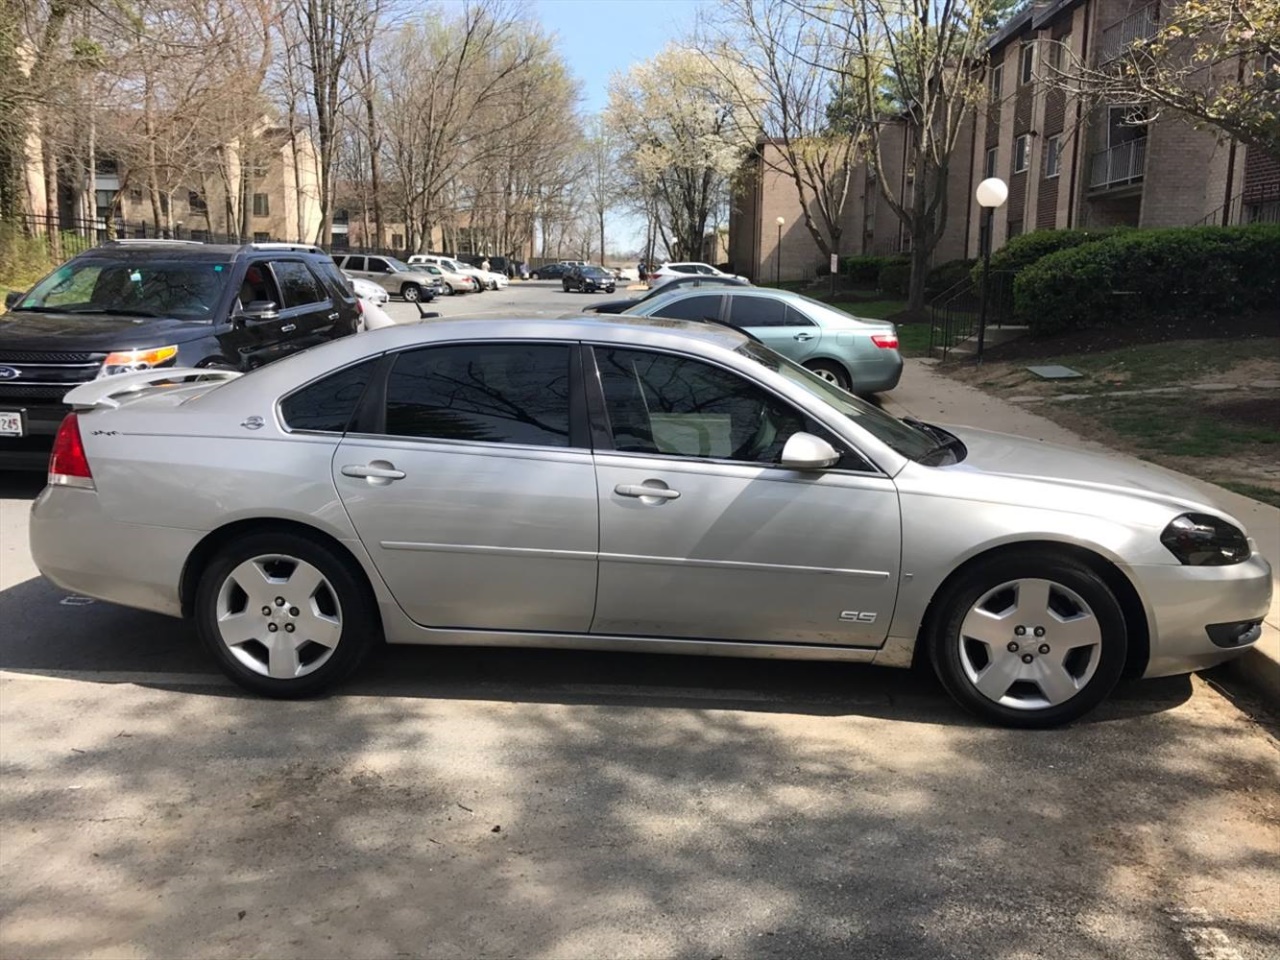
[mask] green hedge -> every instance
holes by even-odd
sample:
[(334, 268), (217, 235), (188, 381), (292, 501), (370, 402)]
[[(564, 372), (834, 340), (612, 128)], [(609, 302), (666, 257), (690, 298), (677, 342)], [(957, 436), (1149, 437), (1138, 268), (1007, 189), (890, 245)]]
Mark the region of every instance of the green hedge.
[[(1001, 248), (992, 252), (990, 262), (992, 273), (1008, 273), (1014, 275), (1048, 255), (1062, 250), (1100, 241), (1133, 228), (1123, 227), (1098, 229), (1039, 230), (1012, 238)], [(979, 259), (971, 270), (974, 283), (980, 283), (982, 278), (982, 264)]]
[(911, 267), (909, 258), (904, 257), (887, 258), (879, 273), (877, 280), (877, 287), (883, 293), (903, 297), (908, 295)]
[(841, 264), (843, 274), (848, 277), (851, 282), (871, 285), (878, 282), (880, 271), (892, 258), (876, 256), (854, 256), (843, 258)]
[(975, 261), (970, 259), (957, 259), (938, 264), (930, 270), (926, 280), (925, 290), (927, 298), (933, 298), (945, 292), (963, 281), (970, 276)]
[(1280, 225), (1262, 224), (1238, 227), (1201, 227), (1122, 231), (1105, 239), (1053, 252), (1021, 270), (1014, 282), (1015, 311), (1039, 335), (1089, 327), (1142, 324), (1172, 318), (1205, 317), (1229, 320), (1235, 312), (1275, 306), (1280, 300)]

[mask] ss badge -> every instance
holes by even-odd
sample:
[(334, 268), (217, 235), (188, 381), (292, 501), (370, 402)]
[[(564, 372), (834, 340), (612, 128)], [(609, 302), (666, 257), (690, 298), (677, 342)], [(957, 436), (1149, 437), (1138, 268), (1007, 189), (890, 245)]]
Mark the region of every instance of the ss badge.
[(839, 619), (844, 622), (863, 623), (874, 623), (877, 618), (877, 612), (853, 611), (841, 611)]

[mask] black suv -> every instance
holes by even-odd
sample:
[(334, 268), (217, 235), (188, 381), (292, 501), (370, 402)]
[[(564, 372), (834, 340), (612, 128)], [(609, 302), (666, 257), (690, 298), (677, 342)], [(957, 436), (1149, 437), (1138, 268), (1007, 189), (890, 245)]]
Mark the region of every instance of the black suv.
[(585, 293), (603, 291), (607, 293), (614, 293), (616, 286), (616, 277), (611, 273), (598, 265), (572, 266), (562, 277), (562, 287), (565, 293), (574, 290)]
[(67, 410), (62, 397), (76, 385), (102, 377), (155, 367), (179, 366), (247, 370), (321, 342), (356, 332), (360, 310), (352, 289), (326, 253), (314, 246), (278, 243), (227, 246), (175, 241), (117, 241), (92, 249), (68, 261), (25, 293), (11, 293), (5, 300), (9, 312), (0, 317), (0, 467), (45, 465), (50, 442)]

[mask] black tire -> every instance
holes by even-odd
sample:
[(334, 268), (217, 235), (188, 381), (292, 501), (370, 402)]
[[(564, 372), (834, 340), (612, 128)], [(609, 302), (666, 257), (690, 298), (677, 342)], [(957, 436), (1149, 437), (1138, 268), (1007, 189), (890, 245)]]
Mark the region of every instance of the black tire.
[(536, 271), (529, 274), (529, 279), (534, 280), (538, 280), (542, 279), (540, 273)]
[(442, 291), (444, 295), (453, 296), (455, 291), (451, 283), (446, 281), (442, 285)]
[(850, 391), (852, 386), (850, 376), (843, 366), (834, 362), (822, 360), (816, 360), (803, 364), (807, 369), (831, 381), (844, 390)]
[[(1068, 723), (1090, 712), (1112, 691), (1122, 675), (1127, 651), (1127, 628), (1122, 608), (1105, 582), (1088, 565), (1068, 556), (1046, 550), (1005, 555), (973, 566), (945, 588), (945, 592), (936, 599), (927, 640), (932, 666), (944, 687), (958, 703), (984, 719), (1003, 726), (1022, 728), (1048, 728)], [(1075, 694), (1056, 704), (1035, 705), (1043, 688), (1031, 681), (1015, 680), (1008, 692), (1021, 685), (1022, 706), (1009, 706), (983, 694), (968, 674), (963, 658), (977, 641), (961, 639), (961, 627), (974, 605), (1000, 586), (1024, 580), (1050, 581), (1054, 603), (1067, 603), (1066, 592), (1075, 593), (1095, 619), (1101, 640), (1083, 661), (1077, 658), (1071, 672), (1083, 674), (1074, 679), (1083, 684)], [(1051, 620), (1040, 638), (1033, 633), (1040, 623), (1016, 624), (1023, 616), (1019, 610), (1008, 620), (1007, 656), (1032, 657), (1027, 670), (1039, 669), (1034, 660), (1043, 654), (1046, 663), (1066, 663), (1083, 651), (1066, 652), (1061, 641), (1054, 655), (1055, 629)], [(1022, 626), (1026, 634), (1014, 634)]]
[(406, 302), (416, 302), (420, 299), (421, 293), (419, 285), (415, 283), (407, 283), (401, 286), (401, 295)]
[[(197, 630), (203, 643), (225, 674), (240, 686), (252, 692), (275, 698), (289, 699), (313, 696), (345, 679), (357, 669), (382, 636), (373, 593), (359, 568), (349, 559), (316, 540), (288, 531), (268, 531), (239, 537), (220, 550), (201, 573), (193, 608)], [(233, 570), (247, 561), (270, 554), (311, 564), (328, 581), (323, 589), (330, 592), (325, 600), (336, 599), (340, 633), (327, 658), (310, 672), (293, 679), (276, 679), (259, 673), (242, 663), (223, 641), (217, 621), (221, 593)], [(265, 651), (263, 644), (251, 639), (245, 654), (253, 653), (255, 643)], [(246, 615), (257, 615), (256, 608), (245, 606)]]

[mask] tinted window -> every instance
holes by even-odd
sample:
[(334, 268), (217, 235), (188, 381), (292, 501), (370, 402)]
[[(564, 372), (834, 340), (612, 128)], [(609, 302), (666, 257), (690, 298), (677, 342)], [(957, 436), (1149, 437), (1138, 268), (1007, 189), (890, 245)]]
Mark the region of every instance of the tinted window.
[(793, 306), (787, 304), (786, 313), (785, 325), (792, 327), (812, 327), (817, 325), (811, 319), (805, 316)]
[(729, 322), (736, 327), (775, 327), (785, 325), (787, 310), (786, 305), (783, 301), (763, 296), (730, 296)]
[(351, 300), (354, 295), (350, 284), (332, 261), (322, 260), (316, 262), (315, 266), (332, 293), (345, 299)]
[(673, 265), (669, 268), (674, 271), (687, 274), (693, 274), (697, 272), (696, 267), (689, 265), (679, 264), (681, 265)]
[(671, 355), (595, 347), (615, 449), (622, 451), (770, 463), (777, 461), (788, 437), (806, 428), (807, 417), (737, 374), (696, 360)]
[(379, 258), (369, 257), (367, 260), (366, 272), (390, 272), (388, 265), (385, 261)]
[(281, 417), (290, 429), (345, 433), (374, 369), (377, 360), (370, 360), (327, 376), (293, 393), (281, 402)]
[(365, 271), (365, 257), (361, 256), (348, 256), (345, 260), (343, 265), (344, 269), (352, 271)]
[(720, 309), (720, 297), (716, 295), (699, 295), (680, 299), (657, 308), (652, 315), (663, 318), (701, 321), (718, 320)]
[(328, 300), (319, 282), (311, 272), (305, 263), (298, 261), (275, 261), (273, 268), (284, 298), (284, 307), (298, 307)]
[(386, 433), (399, 436), (556, 446), (569, 446), (569, 345), (487, 343), (434, 347), (403, 353), (397, 358), (387, 385)]

